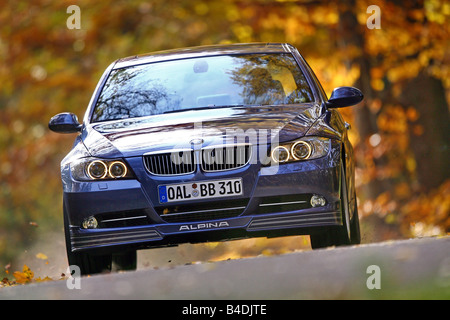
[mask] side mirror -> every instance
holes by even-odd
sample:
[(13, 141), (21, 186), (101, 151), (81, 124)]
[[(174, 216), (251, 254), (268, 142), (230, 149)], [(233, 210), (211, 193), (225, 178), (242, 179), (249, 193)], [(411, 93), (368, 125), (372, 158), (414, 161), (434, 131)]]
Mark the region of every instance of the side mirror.
[(82, 125), (78, 122), (78, 118), (75, 114), (66, 112), (67, 113), (62, 113), (58, 114), (51, 118), (48, 125), (49, 129), (55, 132), (60, 133), (73, 133), (80, 132), (81, 130)]
[(351, 106), (356, 104), (363, 100), (364, 97), (362, 92), (358, 89), (353, 87), (339, 87), (334, 89), (332, 93), (330, 98), (327, 103), (327, 107), (332, 108), (337, 108)]

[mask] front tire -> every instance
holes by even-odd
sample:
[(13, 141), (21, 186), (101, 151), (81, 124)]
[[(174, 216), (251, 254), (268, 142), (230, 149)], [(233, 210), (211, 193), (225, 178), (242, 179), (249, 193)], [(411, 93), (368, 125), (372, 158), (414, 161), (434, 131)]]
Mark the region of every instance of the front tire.
[(129, 251), (115, 254), (112, 255), (112, 271), (131, 271), (136, 270), (137, 266), (137, 254), (136, 250), (131, 250), (133, 251)]
[(64, 227), (66, 247), (68, 261), (69, 265), (74, 265), (78, 266), (82, 275), (92, 274), (104, 272), (109, 272), (111, 269), (112, 259), (112, 255), (93, 255), (88, 253), (82, 252), (72, 252), (71, 246), (70, 233), (70, 228), (68, 216), (65, 204), (63, 205), (64, 217)]
[(348, 194), (344, 164), (341, 159), (340, 168), (340, 195), (341, 201), (340, 205), (342, 214), (342, 226), (332, 227), (325, 232), (310, 235), (310, 240), (312, 249), (316, 249), (334, 246), (340, 246), (360, 243), (359, 229), (359, 223), (358, 214), (356, 208), (356, 199), (354, 202), (355, 210), (353, 210), (354, 214), (350, 221), (350, 216)]
[(137, 255), (136, 250), (112, 254), (92, 254), (88, 252), (72, 252), (71, 246), (69, 221), (65, 205), (64, 206), (64, 226), (66, 246), (67, 256), (69, 265), (75, 265), (79, 267), (81, 275), (85, 275), (92, 274), (110, 272), (110, 271), (135, 270), (137, 263)]

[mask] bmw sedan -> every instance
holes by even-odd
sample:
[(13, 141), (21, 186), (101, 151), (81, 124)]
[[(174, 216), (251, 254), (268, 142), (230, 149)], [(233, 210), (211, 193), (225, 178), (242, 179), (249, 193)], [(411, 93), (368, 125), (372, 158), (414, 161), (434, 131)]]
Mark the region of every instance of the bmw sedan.
[(296, 48), (288, 44), (256, 43), (187, 48), (134, 56), (117, 60), (107, 68), (96, 87), (81, 124), (73, 113), (61, 113), (50, 119), (49, 128), (57, 133), (77, 133), (73, 147), (61, 163), (64, 225), (69, 265), (78, 265), (83, 275), (107, 270), (136, 269), (136, 250), (189, 243), (238, 239), (253, 237), (274, 237), (292, 235), (310, 235), (312, 249), (360, 243), (359, 224), (355, 193), (353, 149), (346, 134), (349, 128), (337, 108), (358, 104), (363, 98), (362, 92), (352, 87), (336, 87), (329, 100), (314, 73)]

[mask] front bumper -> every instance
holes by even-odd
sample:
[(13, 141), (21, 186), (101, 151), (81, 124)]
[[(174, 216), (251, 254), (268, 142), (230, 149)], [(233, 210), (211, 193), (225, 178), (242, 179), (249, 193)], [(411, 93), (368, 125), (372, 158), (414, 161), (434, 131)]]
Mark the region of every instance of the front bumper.
[(208, 221), (196, 223), (147, 226), (140, 226), (124, 228), (86, 229), (71, 226), (70, 231), (71, 251), (76, 251), (121, 246), (131, 246), (137, 248), (146, 248), (166, 246), (179, 244), (238, 239), (262, 236), (268, 237), (295, 234), (308, 234), (312, 228), (342, 225), (341, 216), (339, 211), (318, 213), (314, 212), (303, 212), (299, 214), (280, 214), (255, 217), (241, 217), (222, 220)]
[[(72, 251), (91, 250), (118, 250), (122, 247), (145, 248), (198, 242), (228, 240), (261, 236), (269, 237), (292, 234), (309, 234), (318, 228), (343, 225), (339, 205), (339, 173), (340, 145), (336, 143), (329, 154), (322, 158), (309, 161), (292, 163), (281, 165), (275, 174), (268, 168), (253, 165), (221, 174), (196, 174), (185, 178), (185, 181), (199, 181), (212, 179), (242, 177), (244, 186), (244, 194), (239, 197), (198, 202), (188, 202), (166, 207), (158, 202), (157, 185), (175, 183), (166, 177), (150, 177), (145, 171), (141, 159), (137, 158), (126, 159), (132, 167), (138, 179), (132, 180), (97, 182), (78, 182), (72, 179), (69, 168), (63, 169), (64, 198), (65, 210), (69, 224), (70, 247)], [(99, 229), (83, 229), (81, 226), (84, 219), (94, 215), (99, 222)], [(312, 207), (308, 201), (314, 193), (326, 198), (326, 205), (321, 207)], [(182, 214), (169, 214), (180, 210), (187, 210)]]

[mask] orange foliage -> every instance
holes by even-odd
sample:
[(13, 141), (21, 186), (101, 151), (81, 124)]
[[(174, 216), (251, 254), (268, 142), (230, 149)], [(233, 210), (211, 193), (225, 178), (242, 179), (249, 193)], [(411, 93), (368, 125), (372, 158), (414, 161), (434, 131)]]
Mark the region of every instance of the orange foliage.
[[(430, 231), (439, 234), (448, 233), (450, 229), (450, 180), (448, 180), (435, 190), (432, 190), (428, 193), (423, 193), (418, 196), (411, 199), (400, 209), (400, 214), (404, 220), (403, 228), (410, 227), (409, 232), (413, 233), (414, 236), (423, 236), (430, 235)], [(433, 230), (433, 228), (437, 228), (437, 230)]]
[[(423, 137), (428, 130), (421, 122), (424, 116), (415, 107), (401, 103), (404, 84), (418, 75), (427, 74), (441, 80), (448, 101), (450, 97), (450, 68), (448, 48), (450, 30), (448, 1), (442, 0), (405, 1), (399, 3), (386, 0), (356, 0), (353, 7), (344, 2), (324, 1), (269, 1), (201, 0), (129, 1), (118, 4), (109, 0), (96, 2), (80, 0), (75, 3), (81, 8), (81, 30), (71, 30), (66, 27), (67, 8), (73, 1), (8, 1), (0, 11), (0, 258), (5, 264), (15, 256), (20, 245), (27, 245), (36, 229), (30, 222), (49, 227), (62, 225), (59, 162), (70, 148), (73, 137), (56, 135), (47, 131), (47, 122), (54, 114), (65, 111), (74, 112), (81, 118), (97, 81), (104, 69), (117, 58), (164, 49), (197, 45), (246, 41), (289, 42), (296, 46), (309, 62), (329, 95), (334, 87), (354, 84), (365, 76), (370, 82), (365, 103), (378, 130), (366, 138), (359, 131), (368, 123), (357, 123), (360, 107), (342, 110), (345, 118), (353, 126), (349, 136), (356, 148), (358, 192), (361, 210), (365, 215), (381, 213), (390, 223), (394, 222), (408, 236), (415, 222), (438, 226), (440, 232), (449, 232), (448, 181), (435, 190), (420, 190), (417, 180), (417, 160), (413, 151), (414, 137)], [(351, 9), (359, 25), (351, 31), (365, 41), (363, 46), (345, 45), (342, 37), (341, 14), (345, 9)], [(381, 29), (370, 30), (366, 27), (367, 7), (373, 3), (381, 7)], [(382, 191), (372, 198), (364, 194), (363, 187), (375, 181), (382, 185)], [(362, 61), (369, 65), (367, 72), (362, 71)], [(435, 122), (443, 120), (436, 116)]]
[(15, 278), (17, 283), (22, 284), (32, 281), (34, 277), (34, 272), (30, 270), (30, 268), (24, 264), (22, 272), (18, 271), (14, 272), (13, 275)]

